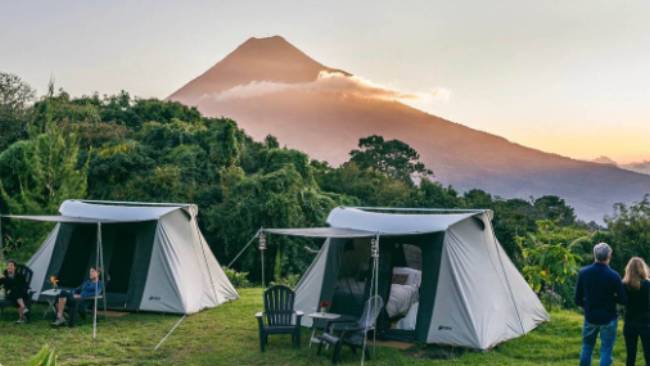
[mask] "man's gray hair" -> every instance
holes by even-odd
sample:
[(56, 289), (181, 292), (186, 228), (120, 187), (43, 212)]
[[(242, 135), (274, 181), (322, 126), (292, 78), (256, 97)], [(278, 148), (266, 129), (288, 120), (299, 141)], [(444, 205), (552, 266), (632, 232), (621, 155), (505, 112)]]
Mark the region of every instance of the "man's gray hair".
[(603, 242), (596, 244), (593, 249), (593, 252), (595, 260), (599, 262), (603, 262), (607, 260), (611, 256), (612, 252), (612, 248), (606, 243)]

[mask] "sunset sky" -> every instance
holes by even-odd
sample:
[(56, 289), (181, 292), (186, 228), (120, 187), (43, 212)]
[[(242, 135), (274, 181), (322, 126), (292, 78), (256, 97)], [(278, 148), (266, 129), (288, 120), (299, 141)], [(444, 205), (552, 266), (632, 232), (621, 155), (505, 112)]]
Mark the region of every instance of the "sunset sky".
[(248, 38), (279, 34), (318, 61), (330, 67), (341, 68), (371, 82), (422, 97), (408, 102), (429, 112), (472, 127), (498, 134), (521, 144), (577, 158), (590, 159), (605, 155), (623, 163), (650, 159), (650, 1), (638, 1), (478, 1), (242, 1), (152, 1), (46, 0), (42, 1), (3, 2), (0, 6), (0, 71), (15, 73), (43, 93), (50, 77), (74, 96), (92, 93), (109, 94), (124, 89), (137, 96), (164, 98), (218, 61)]

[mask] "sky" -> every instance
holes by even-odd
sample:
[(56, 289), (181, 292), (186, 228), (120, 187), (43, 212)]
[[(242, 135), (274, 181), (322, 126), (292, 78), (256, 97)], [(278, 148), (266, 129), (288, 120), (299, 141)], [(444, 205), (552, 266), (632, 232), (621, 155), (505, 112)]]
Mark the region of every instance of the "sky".
[(458, 123), (500, 135), (512, 141), (538, 149), (580, 159), (591, 159), (604, 155), (624, 163), (650, 159), (650, 5), (648, 1), (555, 0), (445, 1), (430, 0), (390, 1), (220, 1), (30, 0), (0, 2), (0, 71), (17, 74), (42, 93), (51, 78), (72, 95), (110, 94), (125, 90), (136, 96), (164, 98), (214, 64), (250, 37), (280, 35), (318, 61), (330, 67), (341, 68), (371, 82), (408, 93), (428, 96), (409, 102), (416, 107)]

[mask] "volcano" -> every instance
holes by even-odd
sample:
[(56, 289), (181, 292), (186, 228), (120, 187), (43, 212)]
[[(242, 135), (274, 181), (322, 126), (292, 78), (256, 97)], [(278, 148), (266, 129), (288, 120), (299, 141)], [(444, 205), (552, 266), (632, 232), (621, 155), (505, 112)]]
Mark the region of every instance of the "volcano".
[(322, 65), (279, 36), (264, 38), (251, 38), (208, 70), (179, 89), (168, 98), (197, 108), (206, 115), (230, 117), (255, 140), (262, 140), (269, 134), (277, 137), (281, 144), (306, 152), (313, 158), (337, 165), (346, 161), (360, 138), (375, 134), (404, 141), (417, 150), (427, 167), (433, 170), (438, 181), (462, 191), (478, 188), (505, 198), (517, 197), (526, 199), (548, 195), (560, 196), (576, 209), (577, 214), (582, 220), (602, 222), (604, 215), (611, 214), (614, 203), (639, 201), (650, 192), (650, 176), (621, 169), (617, 166), (577, 160), (525, 147), (495, 135), (467, 127), (421, 111), (400, 102), (399, 93), (367, 83), (347, 72)]

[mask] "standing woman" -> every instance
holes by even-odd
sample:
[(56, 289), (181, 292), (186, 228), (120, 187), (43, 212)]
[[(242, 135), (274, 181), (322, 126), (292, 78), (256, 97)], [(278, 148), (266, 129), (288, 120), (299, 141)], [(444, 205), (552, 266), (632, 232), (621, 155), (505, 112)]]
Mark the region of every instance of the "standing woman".
[(626, 365), (631, 366), (635, 365), (638, 339), (640, 336), (646, 365), (650, 366), (650, 285), (648, 267), (643, 259), (639, 257), (633, 257), (629, 261), (625, 269), (625, 275), (623, 281), (628, 300), (626, 307), (625, 314), (624, 335), (627, 353), (627, 358)]

